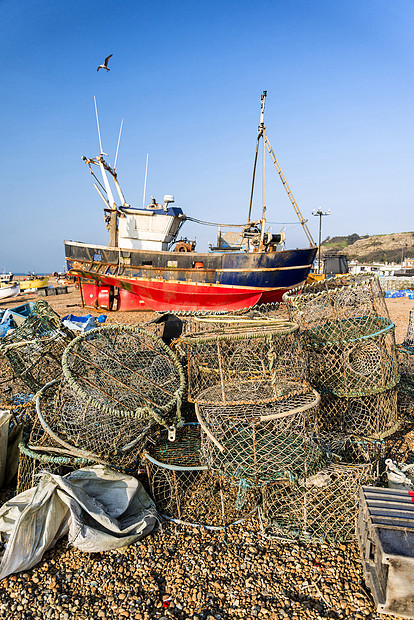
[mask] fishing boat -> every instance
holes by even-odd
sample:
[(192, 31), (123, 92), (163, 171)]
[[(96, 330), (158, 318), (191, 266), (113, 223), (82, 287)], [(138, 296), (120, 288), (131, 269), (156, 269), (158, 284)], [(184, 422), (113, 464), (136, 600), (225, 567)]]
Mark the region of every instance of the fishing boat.
[[(135, 208), (126, 203), (115, 170), (105, 160), (102, 151), (97, 158), (83, 157), (97, 181), (94, 185), (104, 202), (109, 238), (108, 246), (70, 241), (65, 241), (65, 255), (69, 273), (78, 279), (83, 306), (119, 311), (150, 309), (157, 311), (233, 311), (264, 303), (280, 301), (284, 292), (305, 282), (317, 251), (315, 243), (289, 187), (266, 135), (264, 121), (264, 113), (266, 90), (261, 98), (260, 124), (257, 139), (248, 217), (245, 224), (240, 225), (240, 244), (226, 243), (223, 235), (219, 235), (218, 244), (209, 252), (196, 252), (194, 242), (178, 238), (178, 233), (186, 220), (197, 221), (185, 215), (182, 209), (174, 205), (174, 197), (166, 194), (162, 205), (154, 200), (144, 208)], [(263, 140), (263, 160), (267, 149), (309, 242), (309, 248), (289, 250), (284, 249), (285, 236), (283, 232), (275, 234), (266, 226), (264, 181), (261, 219), (252, 220), (252, 202), (260, 140)], [(120, 204), (116, 205), (109, 180), (115, 185)], [(103, 180), (102, 185), (94, 173), (94, 166), (99, 167)]]
[(4, 283), (0, 283), (0, 300), (15, 297), (20, 293), (20, 285), (18, 282), (14, 281), (6, 284)]
[(41, 277), (34, 275), (36, 274), (31, 274), (28, 278), (21, 281), (20, 286), (21, 291), (25, 291), (33, 289), (38, 289), (43, 288), (48, 286), (49, 276), (45, 276)]
[(15, 275), (11, 272), (6, 273), (3, 271), (4, 272), (0, 274), (0, 283), (5, 284), (9, 284), (13, 281), (13, 277)]

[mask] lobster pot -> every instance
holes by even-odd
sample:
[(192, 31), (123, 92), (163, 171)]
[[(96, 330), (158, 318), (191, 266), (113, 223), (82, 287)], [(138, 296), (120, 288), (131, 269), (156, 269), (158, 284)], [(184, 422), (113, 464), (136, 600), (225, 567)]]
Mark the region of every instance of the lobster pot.
[(72, 455), (87, 458), (99, 463), (104, 463), (119, 467), (134, 466), (146, 441), (148, 431), (155, 425), (156, 421), (149, 408), (138, 408), (133, 412), (126, 409), (108, 407), (91, 398), (86, 398), (74, 390), (64, 377), (49, 384), (39, 392), (36, 398), (36, 407), (39, 420), (47, 434)]
[(96, 406), (111, 410), (122, 410), (133, 416), (136, 411), (146, 410), (162, 423), (166, 422), (169, 413), (175, 409), (174, 417), (180, 405), (185, 382), (183, 370), (175, 354), (158, 337), (139, 328), (127, 325), (109, 325), (86, 332), (75, 338), (65, 351), (62, 360), (63, 373), (72, 390), (85, 400), (91, 399)]
[(379, 439), (387, 436), (398, 429), (397, 392), (397, 387), (393, 389), (363, 397), (353, 398), (322, 395), (318, 413), (318, 433), (324, 434), (329, 433), (343, 433), (347, 435), (355, 435), (362, 437), (375, 438)]
[(31, 488), (38, 484), (38, 478), (41, 473), (47, 472), (60, 475), (65, 475), (88, 464), (89, 460), (68, 455), (52, 455), (39, 451), (35, 451), (29, 448), (26, 442), (22, 441), (19, 445), (19, 464), (18, 468), (16, 493), (18, 494)]
[(397, 345), (398, 369), (399, 367), (400, 379), (399, 388), (401, 392), (405, 392), (412, 395), (414, 398), (414, 346), (404, 345)]
[(49, 306), (46, 301), (38, 301), (29, 317), (18, 327), (9, 333), (1, 340), (0, 353), (5, 356), (14, 372), (14, 376), (29, 387), (31, 391), (36, 391), (55, 378), (59, 377), (62, 372), (62, 356), (66, 347), (74, 337), (74, 333), (63, 325), (60, 318)]
[(183, 335), (196, 333), (217, 332), (224, 333), (230, 329), (240, 327), (252, 329), (270, 325), (271, 320), (277, 322), (289, 320), (286, 304), (282, 303), (269, 303), (254, 306), (254, 308), (241, 310), (237, 312), (230, 312), (208, 313), (204, 312), (186, 313), (174, 313), (179, 315), (183, 323)]
[(404, 345), (411, 347), (414, 347), (414, 309), (411, 309), (409, 313), (409, 320), (407, 328), (407, 332), (404, 341)]
[[(313, 440), (316, 409), (319, 401), (319, 395), (309, 387), (305, 392), (267, 403), (253, 402), (235, 405), (209, 404), (209, 393), (205, 390), (196, 406), (196, 412), (203, 431), (202, 440), (202, 453), (211, 470), (218, 474), (246, 481), (249, 485), (260, 486), (268, 482), (282, 477), (297, 478), (317, 469), (323, 460), (322, 450)], [(247, 388), (241, 383), (240, 389)]]
[(375, 323), (371, 325), (372, 318), (381, 317), (390, 319), (378, 277), (371, 274), (362, 274), (354, 275), (348, 274), (292, 289), (284, 294), (283, 299), (288, 307), (290, 319), (299, 324), (301, 330), (308, 330), (325, 325), (336, 325), (337, 335), (333, 334), (333, 341), (343, 340), (342, 330), (343, 322), (349, 319), (358, 319), (361, 335), (370, 335), (372, 328), (376, 332)]
[[(399, 381), (398, 366), (395, 349), (394, 328), (393, 323), (387, 319), (377, 317), (372, 319), (370, 323), (371, 335), (361, 335), (362, 328), (367, 328), (367, 323), (358, 319), (349, 319), (342, 322), (340, 326), (332, 324), (321, 326), (303, 333), (308, 353), (308, 363), (309, 381), (319, 392), (344, 397), (354, 397), (374, 394), (394, 387)], [(334, 339), (339, 338), (338, 329), (342, 330), (343, 339)]]
[(257, 507), (258, 497), (256, 492), (239, 481), (213, 475), (202, 460), (200, 450), (200, 429), (198, 424), (191, 423), (178, 429), (175, 441), (168, 441), (166, 432), (162, 431), (154, 442), (150, 442), (145, 457), (150, 489), (158, 510), (168, 518), (183, 524), (216, 528), (227, 527), (251, 515)]
[(31, 391), (29, 387), (17, 376), (7, 357), (0, 353), (0, 404), (3, 404), (3, 408), (7, 408), (7, 404), (13, 400), (13, 397), (19, 394), (29, 394)]
[(284, 537), (298, 538), (309, 540), (336, 542), (354, 540), (358, 507), (358, 494), (360, 485), (373, 483), (372, 464), (343, 464), (331, 463), (314, 475), (294, 483), (287, 479), (276, 481), (265, 486), (262, 493), (263, 503), (261, 509), (263, 521), (268, 533)]
[(384, 439), (367, 438), (336, 432), (328, 432), (318, 431), (318, 440), (329, 461), (339, 461), (351, 464), (366, 463), (378, 463), (380, 459), (385, 458), (385, 443)]
[[(301, 347), (296, 337), (297, 325), (284, 321), (265, 321), (260, 326), (252, 327), (251, 322), (246, 324), (237, 322), (236, 327), (226, 324), (225, 331), (199, 332), (185, 336), (178, 341), (177, 347), (185, 351), (187, 361), (188, 383), (188, 400), (200, 402), (200, 394), (205, 395), (209, 388), (219, 389), (212, 402), (227, 403), (245, 402), (247, 396), (243, 396), (241, 401), (234, 401), (233, 387), (240, 382), (250, 381), (251, 389), (266, 390), (265, 400), (275, 400), (280, 392), (280, 383), (289, 384), (291, 389), (297, 388), (302, 391), (300, 383), (305, 378), (306, 366)], [(256, 382), (257, 388), (253, 387)]]

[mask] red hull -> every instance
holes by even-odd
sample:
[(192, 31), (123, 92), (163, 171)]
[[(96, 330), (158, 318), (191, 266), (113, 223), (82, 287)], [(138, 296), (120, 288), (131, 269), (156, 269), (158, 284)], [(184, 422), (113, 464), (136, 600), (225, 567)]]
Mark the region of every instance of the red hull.
[(80, 280), (81, 291), (83, 304), (88, 307), (100, 308), (106, 310), (130, 311), (137, 310), (170, 311), (235, 311), (251, 307), (259, 303), (268, 303), (280, 301), (287, 288), (269, 289), (184, 282), (169, 282), (165, 281), (122, 279), (115, 277), (99, 275), (99, 280)]

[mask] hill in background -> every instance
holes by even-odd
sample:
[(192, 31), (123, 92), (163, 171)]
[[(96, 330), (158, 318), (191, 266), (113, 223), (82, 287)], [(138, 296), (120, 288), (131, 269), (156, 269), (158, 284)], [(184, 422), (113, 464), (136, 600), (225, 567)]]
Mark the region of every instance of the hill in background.
[(345, 254), (349, 260), (355, 259), (361, 262), (392, 262), (401, 263), (402, 252), (405, 258), (414, 258), (414, 232), (405, 232), (371, 236), (367, 235), (361, 237), (356, 233), (346, 236), (336, 236), (331, 238), (327, 238), (321, 245), (321, 252), (322, 256), (326, 251), (338, 250)]

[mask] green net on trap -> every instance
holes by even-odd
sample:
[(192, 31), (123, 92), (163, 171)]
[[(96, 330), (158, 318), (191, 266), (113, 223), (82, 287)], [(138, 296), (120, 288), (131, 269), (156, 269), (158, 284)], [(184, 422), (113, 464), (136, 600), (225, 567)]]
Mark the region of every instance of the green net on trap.
[[(335, 324), (327, 323), (302, 332), (303, 344), (308, 356), (309, 381), (319, 392), (344, 397), (353, 397), (374, 394), (394, 387), (399, 381), (398, 367), (395, 349), (394, 325), (390, 320), (379, 317), (371, 317), (369, 322), (364, 319), (346, 319)], [(367, 335), (362, 334), (364, 329), (371, 332)], [(338, 339), (338, 335), (341, 330), (343, 339)]]
[(182, 524), (215, 528), (227, 527), (239, 522), (254, 513), (259, 499), (257, 492), (235, 479), (213, 476), (201, 458), (200, 441), (200, 428), (198, 424), (186, 424), (178, 430), (174, 441), (168, 440), (166, 431), (161, 431), (148, 444), (145, 459), (151, 493), (158, 509), (166, 517)]
[(262, 491), (263, 503), (260, 511), (265, 531), (270, 535), (307, 540), (348, 541), (354, 539), (358, 505), (358, 490), (360, 485), (373, 484), (372, 464), (343, 464), (331, 463), (315, 474), (294, 484), (287, 479), (274, 482), (265, 486)]
[[(184, 353), (187, 361), (188, 385), (188, 400), (200, 402), (200, 394), (204, 394), (203, 403), (208, 389), (212, 388), (210, 395), (214, 402), (232, 403), (270, 401), (278, 397), (279, 392), (289, 386), (290, 393), (302, 392), (306, 369), (301, 347), (296, 336), (297, 326), (287, 321), (265, 320), (255, 324), (228, 317), (229, 322), (223, 322), (220, 329), (205, 333), (201, 332), (186, 335), (177, 341), (176, 349)], [(240, 396), (241, 400), (235, 400), (233, 387), (240, 382), (244, 382), (252, 390), (263, 391), (263, 399), (258, 399), (247, 392)], [(217, 387), (217, 394), (212, 393)]]
[(359, 319), (359, 326), (360, 334), (366, 336), (370, 334), (372, 329), (377, 330), (375, 323), (371, 325), (371, 319), (377, 317), (390, 319), (378, 277), (370, 274), (340, 276), (293, 289), (284, 294), (283, 300), (287, 303), (290, 319), (299, 324), (301, 330), (309, 330), (325, 325), (329, 326), (330, 341), (335, 342), (342, 340), (349, 340), (346, 329), (346, 319)]
[(397, 392), (397, 387), (380, 393), (367, 396), (352, 398), (321, 395), (321, 400), (317, 415), (318, 434), (339, 433), (365, 438), (380, 439), (385, 437), (394, 432), (398, 427)]
[(61, 374), (62, 370), (61, 362), (64, 349), (74, 337), (73, 332), (63, 326), (60, 318), (49, 306), (46, 301), (38, 301), (29, 317), (19, 326), (7, 334), (2, 340), (0, 346), (0, 356), (6, 357), (14, 373), (15, 377), (29, 387), (31, 391), (36, 391)]
[(36, 451), (28, 447), (26, 440), (19, 443), (19, 453), (20, 451), (16, 493), (18, 494), (37, 485), (38, 483), (38, 477), (42, 472), (46, 471), (53, 474), (64, 475), (86, 465), (91, 461), (81, 458), (68, 455), (49, 454), (41, 451)]
[[(309, 387), (306, 392), (287, 396), (271, 402), (255, 402), (226, 405), (209, 403), (209, 394), (202, 393), (196, 407), (197, 418), (202, 428), (202, 449), (203, 455), (211, 470), (219, 474), (247, 481), (250, 485), (261, 486), (271, 480), (287, 477), (295, 478), (318, 468), (323, 460), (322, 450), (313, 439), (315, 415), (319, 400), (319, 395)], [(240, 393), (247, 387), (241, 382), (239, 388)]]
[(167, 427), (180, 423), (181, 415), (180, 411), (181, 399), (184, 387), (184, 374), (174, 353), (158, 338), (138, 328), (116, 325), (91, 330), (76, 338), (65, 351), (62, 362), (63, 374), (61, 381), (49, 386), (37, 396), (37, 412), (43, 427), (57, 441), (77, 455), (122, 466), (134, 461), (142, 448), (149, 430), (156, 422)]

